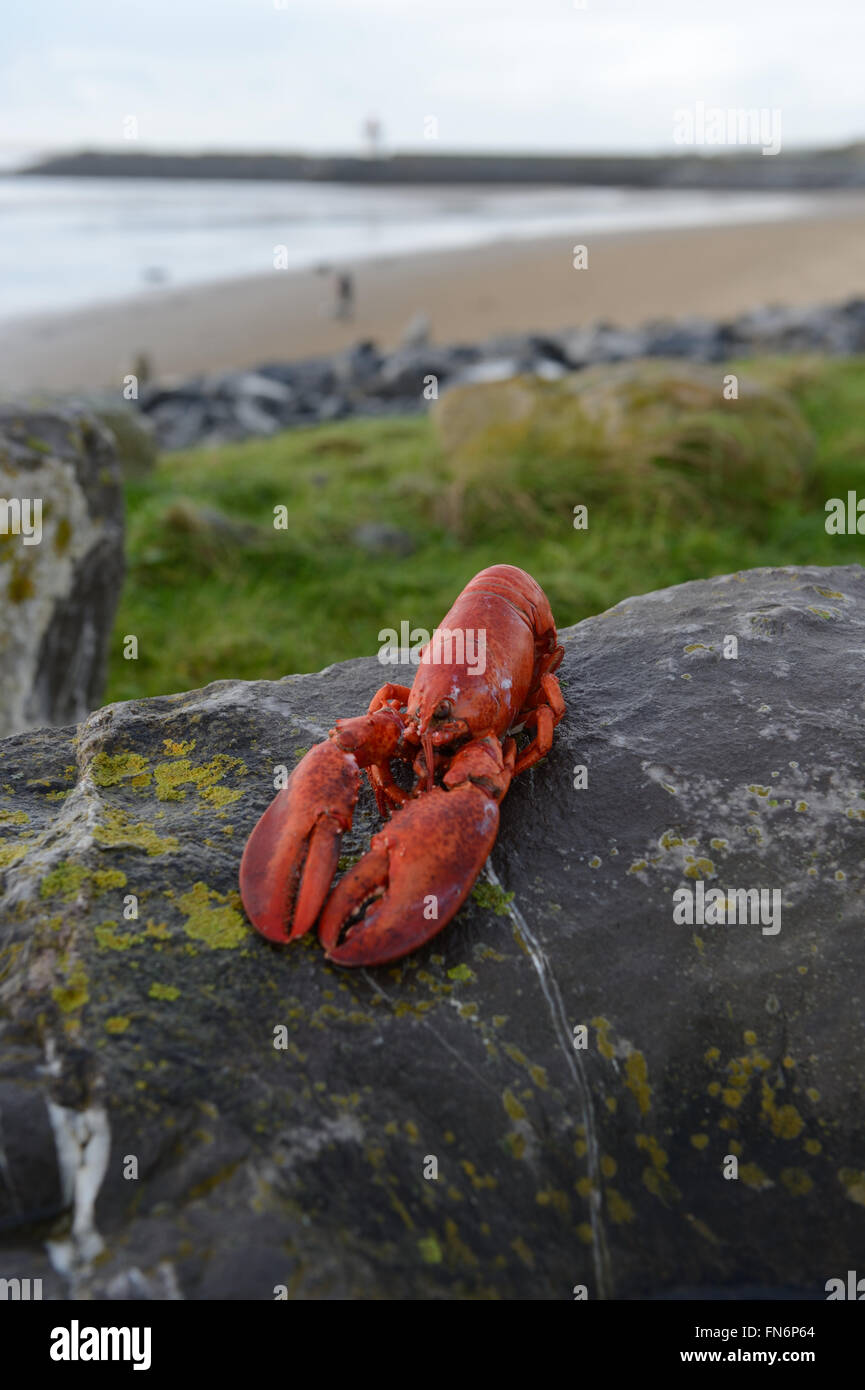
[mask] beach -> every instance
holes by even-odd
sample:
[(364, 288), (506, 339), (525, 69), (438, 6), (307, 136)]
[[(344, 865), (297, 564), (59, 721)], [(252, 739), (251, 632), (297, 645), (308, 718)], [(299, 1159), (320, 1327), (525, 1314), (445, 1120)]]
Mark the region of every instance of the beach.
[(726, 225), (594, 233), (586, 239), (588, 268), (574, 269), (572, 234), (339, 262), (339, 272), (350, 271), (355, 286), (352, 318), (334, 318), (334, 273), (320, 269), (281, 271), (177, 289), (154, 288), (149, 294), (58, 314), (39, 314), (0, 323), (0, 378), (6, 391), (118, 388), (141, 352), (148, 356), (154, 376), (168, 379), (338, 352), (365, 338), (392, 349), (417, 313), (428, 315), (434, 343), (474, 342), (507, 332), (549, 332), (605, 320), (629, 327), (650, 318), (691, 315), (724, 316), (771, 304), (803, 305), (865, 295), (865, 198), (860, 194), (831, 193), (812, 205), (814, 210), (790, 219)]

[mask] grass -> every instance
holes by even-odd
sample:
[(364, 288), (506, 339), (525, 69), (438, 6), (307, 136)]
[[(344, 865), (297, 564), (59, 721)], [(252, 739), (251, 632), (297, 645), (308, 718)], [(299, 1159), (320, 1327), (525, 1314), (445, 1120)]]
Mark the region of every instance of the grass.
[[(381, 628), (398, 628), (403, 619), (431, 631), (474, 572), (503, 560), (530, 570), (545, 588), (561, 628), (632, 595), (691, 579), (759, 566), (863, 562), (865, 537), (829, 536), (824, 529), (826, 501), (854, 489), (865, 497), (865, 359), (790, 359), (741, 365), (742, 400), (719, 407), (650, 379), (621, 403), (615, 428), (601, 427), (553, 390), (528, 422), (504, 419), (473, 442), (444, 449), (429, 419), (356, 421), (288, 432), (271, 439), (165, 457), (150, 476), (128, 483), (128, 572), (112, 645), (108, 700), (172, 693), (224, 678), (273, 678), (378, 651)], [(412, 537), (412, 555), (369, 554), (352, 539), (355, 528), (365, 522), (387, 523)], [(571, 514), (576, 503), (589, 505), (588, 530), (574, 530)], [(138, 660), (123, 659), (123, 638), (138, 636)], [(285, 507), (286, 528), (273, 527), (274, 508)]]

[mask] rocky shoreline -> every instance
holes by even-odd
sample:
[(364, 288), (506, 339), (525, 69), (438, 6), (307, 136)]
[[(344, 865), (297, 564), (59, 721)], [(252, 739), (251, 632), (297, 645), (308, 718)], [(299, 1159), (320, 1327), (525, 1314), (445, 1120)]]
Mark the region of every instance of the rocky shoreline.
[(160, 449), (170, 451), (272, 435), (284, 429), (360, 417), (422, 413), (445, 387), (498, 380), (529, 373), (550, 379), (596, 364), (650, 357), (717, 363), (760, 355), (811, 353), (848, 356), (865, 352), (865, 296), (835, 304), (801, 307), (768, 306), (725, 320), (690, 318), (651, 321), (635, 328), (620, 328), (609, 322), (548, 335), (516, 334), (475, 344), (435, 345), (429, 342), (423, 323), (412, 324), (400, 345), (389, 353), (364, 340), (343, 354), (289, 362), (266, 362), (255, 368), (196, 377), (180, 383), (145, 385), (136, 405), (152, 427)]

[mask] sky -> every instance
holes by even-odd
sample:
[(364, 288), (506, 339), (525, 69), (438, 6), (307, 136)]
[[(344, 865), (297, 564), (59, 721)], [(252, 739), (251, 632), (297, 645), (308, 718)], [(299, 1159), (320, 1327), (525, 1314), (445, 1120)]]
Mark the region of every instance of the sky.
[(780, 110), (785, 148), (839, 144), (865, 137), (865, 2), (859, 0), (641, 0), (71, 0), (41, 0), (4, 7), (0, 59), (0, 160), (79, 147), (122, 148), (133, 130), (140, 148), (170, 150), (228, 149), (359, 152), (365, 117), (377, 116), (388, 149), (551, 151), (674, 151), (675, 112), (696, 106)]

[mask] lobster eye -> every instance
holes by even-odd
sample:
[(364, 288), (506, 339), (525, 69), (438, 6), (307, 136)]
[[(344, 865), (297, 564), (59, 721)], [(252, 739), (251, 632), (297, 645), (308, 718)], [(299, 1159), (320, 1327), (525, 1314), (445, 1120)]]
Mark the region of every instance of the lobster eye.
[(434, 716), (437, 720), (444, 720), (449, 718), (452, 713), (452, 705), (450, 701), (444, 699), (438, 706), (435, 711)]

